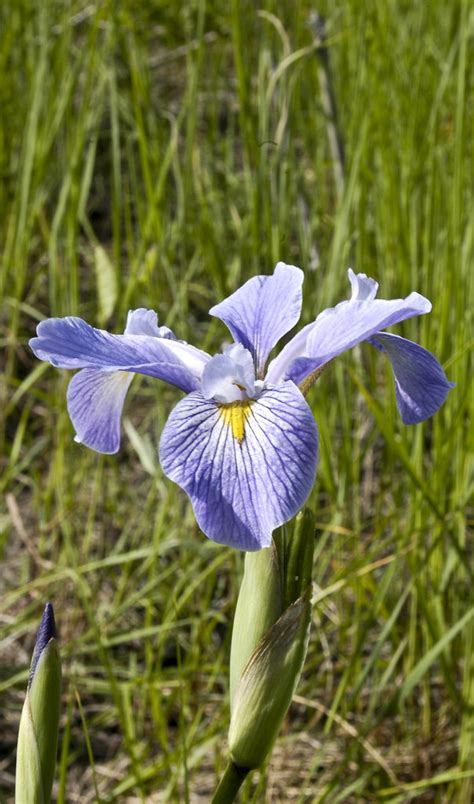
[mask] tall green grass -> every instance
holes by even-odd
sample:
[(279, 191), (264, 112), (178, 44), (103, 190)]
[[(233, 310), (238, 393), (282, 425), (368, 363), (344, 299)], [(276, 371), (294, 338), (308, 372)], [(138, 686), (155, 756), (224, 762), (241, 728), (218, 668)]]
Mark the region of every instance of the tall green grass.
[(404, 428), (397, 414), (390, 371), (380, 355), (365, 345), (328, 368), (309, 396), (322, 435), (318, 481), (310, 501), (317, 515), (314, 624), (306, 668), (285, 729), (266, 770), (248, 782), (241, 800), (283, 802), (470, 802), (474, 794), (474, 620), (472, 524), (474, 175), (473, 14), (469, 0), (367, 3), (321, 1), (317, 9), (326, 19), (330, 79), (345, 156), (342, 186), (338, 183), (321, 81), (326, 76), (309, 21), (315, 6), (306, 0), (250, 2), (66, 2), (62, 0), (5, 0), (1, 14), (0, 150), (1, 344), (3, 348), (0, 546), (0, 797), (12, 796), (15, 740), (30, 652), (42, 603), (49, 598), (56, 610), (66, 671), (57, 801), (207, 801), (225, 764), (230, 631), (242, 564), (241, 555), (210, 543), (199, 532), (183, 494), (163, 477), (156, 457), (159, 434), (178, 395), (158, 382), (136, 379), (127, 403), (122, 451), (116, 457), (101, 457), (75, 444), (64, 401), (68, 376), (37, 362), (26, 345), (39, 319), (73, 313), (118, 332), (130, 307), (149, 306), (184, 339), (217, 351), (227, 334), (207, 309), (253, 274), (270, 272), (279, 258), (305, 269), (304, 323), (347, 295), (346, 267), (376, 276), (387, 299), (417, 290), (433, 300), (433, 313), (396, 329), (434, 351), (457, 386), (440, 412), (427, 424)]

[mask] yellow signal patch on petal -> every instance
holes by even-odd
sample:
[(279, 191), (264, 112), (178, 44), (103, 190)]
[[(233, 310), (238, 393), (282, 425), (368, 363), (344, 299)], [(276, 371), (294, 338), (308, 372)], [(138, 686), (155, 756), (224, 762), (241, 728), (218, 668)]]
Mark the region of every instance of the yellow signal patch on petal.
[(233, 435), (240, 444), (243, 440), (245, 436), (245, 424), (251, 413), (252, 401), (237, 401), (230, 403), (220, 405), (220, 415), (226, 425), (230, 426)]

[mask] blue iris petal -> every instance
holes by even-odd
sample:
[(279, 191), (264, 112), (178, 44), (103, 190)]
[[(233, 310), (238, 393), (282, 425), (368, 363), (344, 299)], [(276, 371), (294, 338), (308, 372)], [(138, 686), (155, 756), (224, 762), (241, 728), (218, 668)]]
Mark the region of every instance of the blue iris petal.
[(278, 262), (272, 276), (256, 276), (249, 280), (229, 297), (210, 309), (210, 314), (219, 318), (228, 326), (235, 340), (243, 345), (253, 356), (258, 377), (262, 377), (269, 353), (283, 335), (287, 333), (298, 321), (301, 313), (303, 272), (299, 268)]
[(132, 373), (120, 371), (108, 372), (95, 369), (83, 369), (74, 376), (69, 384), (67, 393), (68, 411), (76, 433), (75, 440), (90, 448), (102, 453), (111, 454), (116, 453), (120, 446), (120, 425), (123, 406), (127, 392), (133, 377)]
[(318, 450), (318, 435), (314, 418), (303, 396), (293, 383), (287, 382), (261, 393), (258, 399), (229, 405), (221, 405), (205, 398), (198, 392), (190, 394), (174, 408), (162, 433), (160, 444), (160, 461), (165, 474), (184, 489), (190, 497), (198, 524), (207, 536), (217, 542), (250, 552), (269, 546), (274, 528), (290, 519), (304, 503), (314, 483)]
[(276, 383), (282, 378), (290, 379), (300, 385), (312, 372), (338, 355), (373, 336), (379, 331), (414, 316), (429, 312), (431, 308), (430, 302), (418, 293), (411, 293), (406, 299), (388, 300), (377, 299), (369, 300), (351, 300), (342, 302), (335, 307), (323, 311), (317, 318), (314, 323), (307, 326), (290, 341), (270, 366), (267, 379)]
[(384, 333), (378, 333), (371, 341), (373, 345), (384, 351), (391, 363), (395, 378), (397, 403), (404, 424), (413, 424), (421, 422), (436, 413), (444, 402), (450, 389), (454, 387), (454, 383), (449, 382), (440, 364), (430, 352), (413, 342), (396, 335)]
[(200, 350), (175, 340), (147, 335), (117, 335), (92, 327), (80, 318), (71, 317), (49, 319), (40, 323), (37, 329), (37, 337), (30, 341), (31, 348), (39, 359), (46, 360), (56, 367), (71, 369), (84, 368), (129, 371), (156, 377), (176, 386), (187, 392), (194, 390), (199, 386), (199, 380), (209, 356)]
[(168, 327), (158, 327), (157, 315), (153, 310), (140, 309), (129, 312), (124, 335), (113, 335), (92, 327), (79, 318), (50, 319), (41, 323), (37, 328), (38, 337), (30, 340), (30, 346), (38, 357), (62, 368), (82, 368), (69, 383), (67, 398), (70, 417), (76, 431), (76, 440), (99, 452), (111, 454), (118, 451), (120, 444), (120, 422), (125, 398), (134, 373), (147, 374), (164, 380), (186, 391), (193, 391), (199, 384), (199, 377), (209, 358), (207, 354), (176, 340)]

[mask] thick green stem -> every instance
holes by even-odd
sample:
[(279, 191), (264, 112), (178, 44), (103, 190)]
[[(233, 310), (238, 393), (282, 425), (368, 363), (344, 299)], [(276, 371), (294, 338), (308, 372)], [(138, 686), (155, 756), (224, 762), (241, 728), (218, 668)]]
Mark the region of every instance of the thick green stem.
[(234, 800), (240, 788), (248, 774), (249, 770), (245, 768), (241, 768), (237, 766), (230, 760), (212, 799), (212, 804), (231, 804)]

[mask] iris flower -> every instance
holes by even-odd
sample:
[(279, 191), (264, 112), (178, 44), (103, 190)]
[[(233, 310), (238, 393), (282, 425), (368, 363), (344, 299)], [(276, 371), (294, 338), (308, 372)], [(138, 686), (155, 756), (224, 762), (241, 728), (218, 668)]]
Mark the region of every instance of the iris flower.
[(279, 262), (271, 276), (255, 276), (209, 312), (226, 323), (234, 342), (214, 357), (176, 338), (169, 328), (159, 327), (156, 313), (142, 308), (129, 312), (124, 335), (112, 334), (93, 327), (78, 317), (52, 318), (40, 323), (30, 345), (36, 356), (60, 368), (81, 370), (70, 381), (67, 395), (68, 409), (79, 442), (101, 453), (116, 453), (120, 444), (120, 421), (125, 397), (134, 373), (152, 376), (176, 386), (187, 395), (175, 406), (164, 428), (159, 445), (160, 463), (166, 475), (188, 493), (198, 524), (211, 540), (251, 552), (270, 545), (273, 530), (294, 516), (307, 499), (315, 479), (318, 451), (318, 431), (305, 395), (326, 364), (341, 353), (365, 340), (387, 355), (395, 375), (397, 405), (405, 424), (417, 423), (433, 415), (443, 403), (451, 386), (436, 358), (414, 342), (381, 331), (410, 317), (430, 312), (431, 303), (415, 291), (404, 299), (384, 300), (376, 298), (378, 283), (364, 274), (349, 273), (351, 298), (321, 313), (289, 340), (274, 360), (267, 361), (274, 347), (296, 324), (301, 313), (303, 273), (299, 268)]

